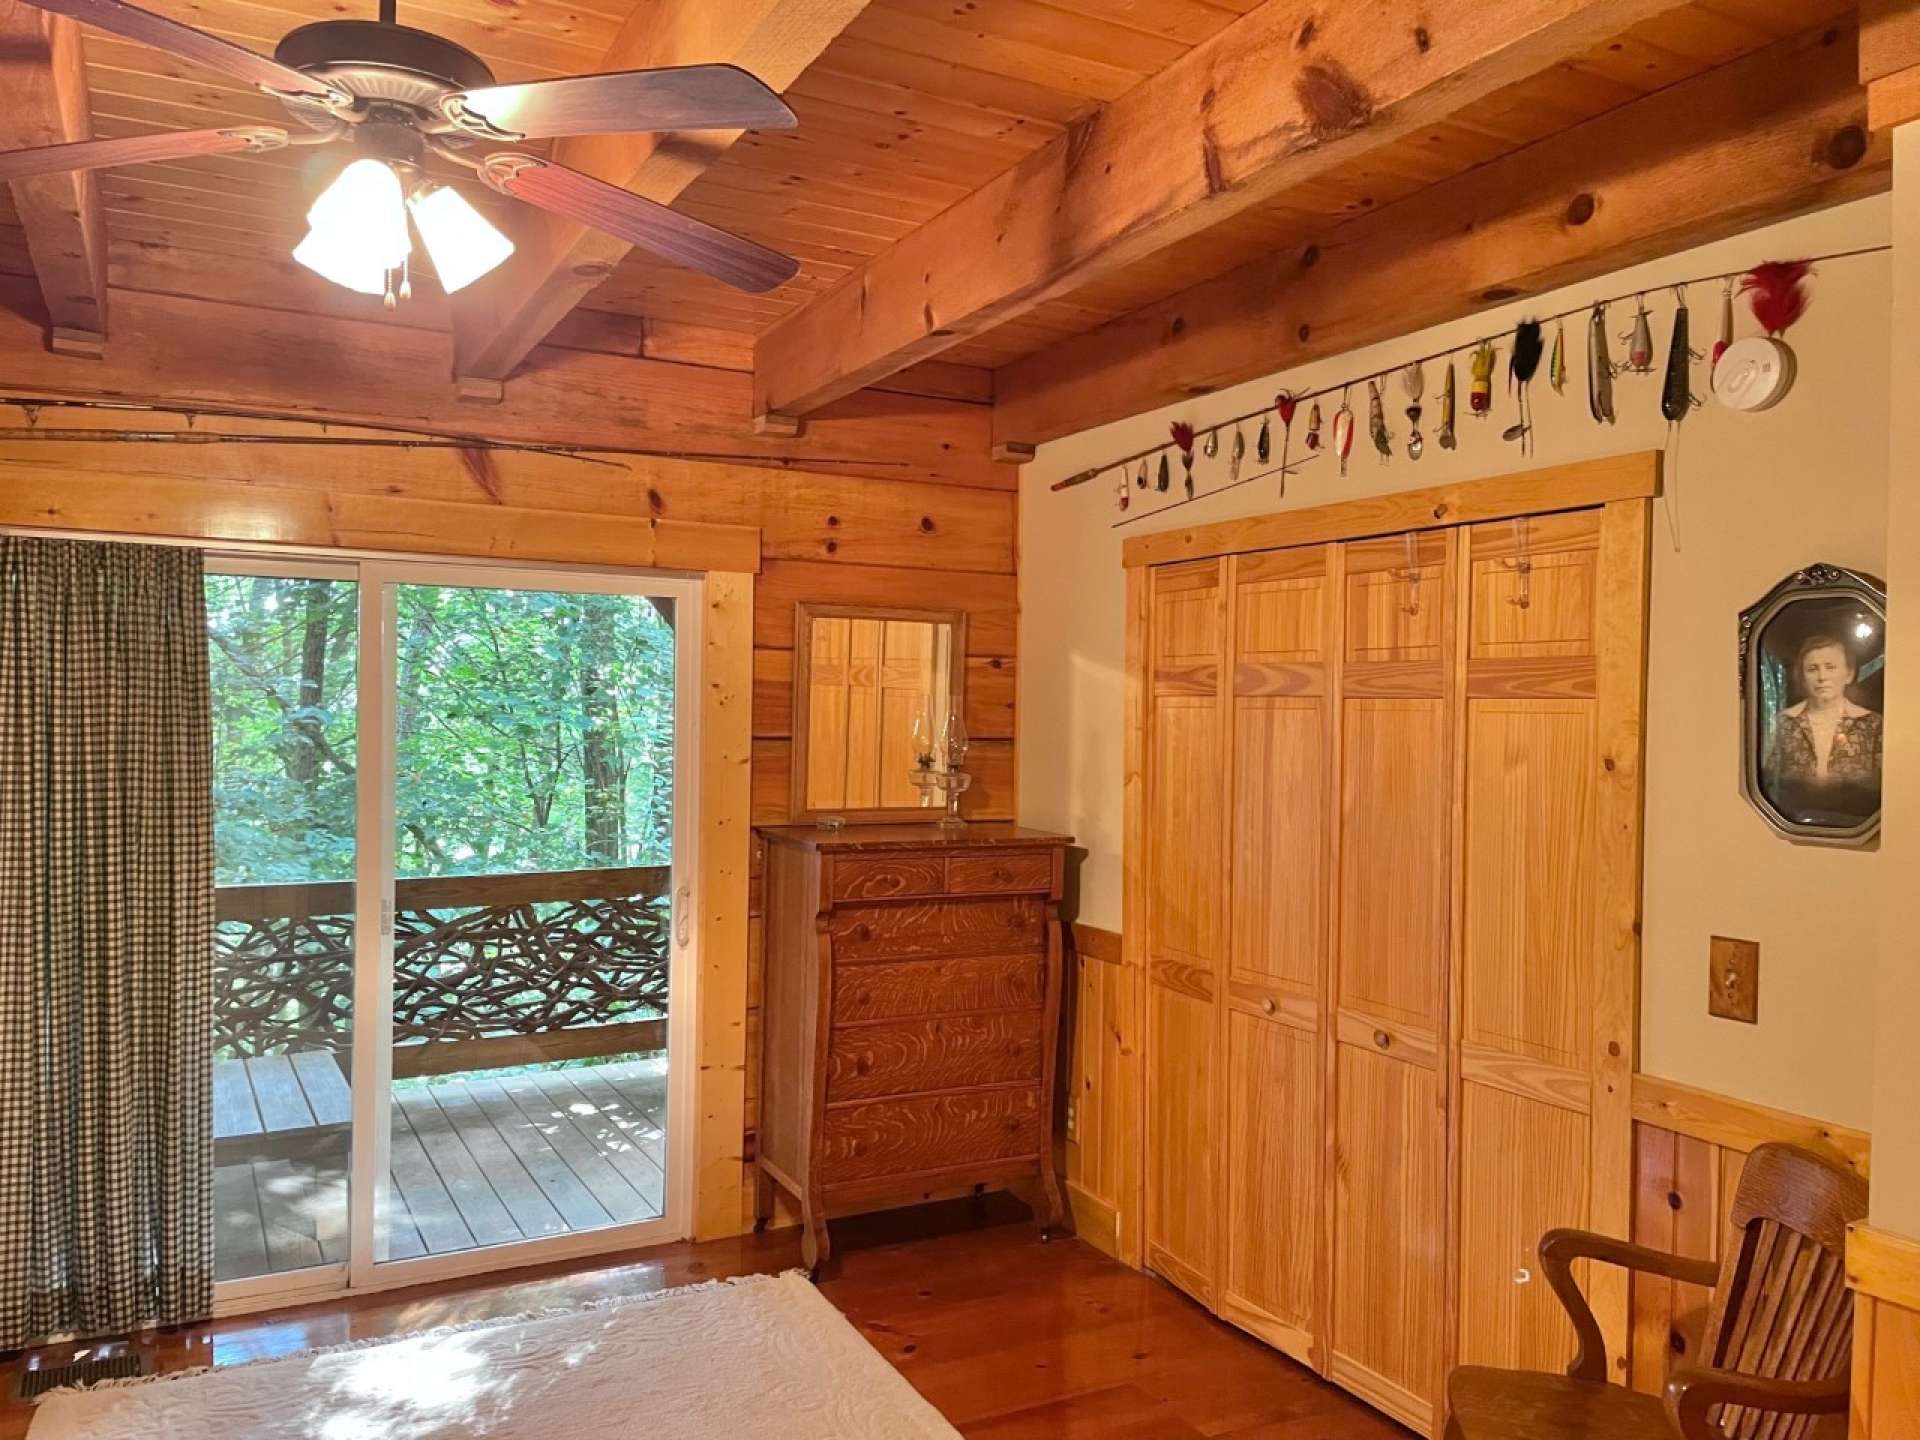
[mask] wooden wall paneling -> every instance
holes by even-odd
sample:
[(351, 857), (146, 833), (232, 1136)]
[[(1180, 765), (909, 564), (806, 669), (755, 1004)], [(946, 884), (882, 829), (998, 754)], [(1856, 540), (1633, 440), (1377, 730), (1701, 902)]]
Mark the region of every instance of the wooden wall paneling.
[(1851, 1440), (1920, 1440), (1920, 1241), (1864, 1224), (1853, 1227), (1848, 1238), (1846, 1265), (1848, 1283), (1856, 1292), (1852, 1393)]
[(700, 673), (699, 837), (696, 851), (698, 908), (697, 1065), (695, 1069), (698, 1173), (695, 1177), (691, 1223), (695, 1239), (715, 1238), (739, 1232), (742, 1194), (747, 1184), (744, 1150), (747, 986), (750, 870), (751, 644), (754, 587), (751, 573), (709, 572), (704, 583)]
[(1326, 820), (1331, 787), (1331, 699), (1326, 677), (1341, 627), (1329, 594), (1328, 562), (1334, 546), (1234, 557), (1231, 568), (1225, 774), (1228, 790), (1226, 981), (1219, 1050), (1225, 1066), (1221, 1211), (1224, 1238), (1219, 1311), (1302, 1361), (1312, 1361), (1318, 1339), (1317, 1298), (1321, 1221), (1322, 1059), (1327, 922)]
[[(1651, 531), (1651, 500), (1616, 500), (1603, 507), (1595, 604), (1599, 764), (1596, 824), (1596, 969), (1589, 1046), (1592, 1093), (1590, 1225), (1609, 1234), (1627, 1236), (1631, 1224), (1633, 1076), (1638, 1068), (1644, 799), (1644, 732)], [(1618, 1367), (1623, 1369), (1628, 1320), (1627, 1277), (1616, 1268), (1589, 1277), (1588, 1294)]]
[(1146, 826), (1147, 1048), (1154, 1058), (1146, 1079), (1146, 1260), (1149, 1267), (1211, 1305), (1218, 1279), (1220, 1110), (1218, 1036), (1225, 790), (1220, 769), (1224, 725), (1222, 696), (1228, 595), (1225, 567), (1213, 561), (1153, 573), (1148, 678), (1152, 696)]

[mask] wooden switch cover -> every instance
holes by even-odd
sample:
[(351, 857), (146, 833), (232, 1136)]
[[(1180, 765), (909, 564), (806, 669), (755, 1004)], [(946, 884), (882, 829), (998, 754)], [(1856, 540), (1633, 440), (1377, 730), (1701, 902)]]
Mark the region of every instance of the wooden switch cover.
[(1757, 1022), (1759, 945), (1754, 941), (1713, 935), (1710, 942), (1709, 1010), (1711, 1015), (1751, 1024)]

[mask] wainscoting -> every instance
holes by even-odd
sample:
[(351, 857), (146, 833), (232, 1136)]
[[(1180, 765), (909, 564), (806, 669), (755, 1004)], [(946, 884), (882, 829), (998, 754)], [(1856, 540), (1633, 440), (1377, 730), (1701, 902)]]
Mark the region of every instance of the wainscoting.
[[(1090, 1243), (1129, 1264), (1140, 1264), (1139, 1202), (1141, 1166), (1140, 976), (1124, 964), (1118, 933), (1078, 923), (1072, 927), (1074, 953), (1068, 974), (1069, 1016), (1067, 1179), (1078, 1234)], [(1868, 1134), (1656, 1077), (1638, 1074), (1633, 1085), (1634, 1143), (1633, 1240), (1689, 1255), (1719, 1259), (1731, 1200), (1749, 1151), (1767, 1141), (1785, 1141), (1811, 1149), (1866, 1176), (1871, 1163)], [(1624, 1361), (1630, 1384), (1652, 1393), (1662, 1386), (1671, 1365), (1692, 1362), (1706, 1320), (1707, 1290), (1651, 1277), (1636, 1277), (1631, 1292), (1631, 1343)], [(1920, 1258), (1914, 1259), (1912, 1308), (1887, 1317), (1877, 1347), (1889, 1355), (1876, 1383), (1901, 1399), (1903, 1429), (1877, 1431), (1872, 1439), (1920, 1440), (1920, 1392)], [(1864, 1350), (1864, 1328), (1855, 1355)]]
[(1857, 1226), (1850, 1235), (1847, 1257), (1848, 1282), (1856, 1291), (1851, 1440), (1920, 1440), (1920, 1242), (1866, 1226)]

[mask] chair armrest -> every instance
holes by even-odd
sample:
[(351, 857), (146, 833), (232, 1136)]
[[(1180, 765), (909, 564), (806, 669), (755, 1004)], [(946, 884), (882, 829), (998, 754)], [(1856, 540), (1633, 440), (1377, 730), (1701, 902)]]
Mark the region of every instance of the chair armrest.
[(1684, 1440), (1725, 1440), (1724, 1431), (1708, 1420), (1708, 1411), (1716, 1405), (1735, 1405), (1748, 1409), (1795, 1414), (1842, 1414), (1849, 1409), (1850, 1381), (1846, 1374), (1822, 1381), (1782, 1381), (1717, 1369), (1691, 1368), (1678, 1371), (1667, 1381), (1664, 1405), (1671, 1421)]
[(1566, 1373), (1572, 1378), (1605, 1383), (1608, 1379), (1604, 1338), (1587, 1300), (1572, 1275), (1572, 1263), (1582, 1257), (1711, 1287), (1719, 1276), (1716, 1262), (1685, 1257), (1589, 1231), (1561, 1227), (1545, 1233), (1538, 1248), (1541, 1267), (1573, 1325), (1579, 1345)]

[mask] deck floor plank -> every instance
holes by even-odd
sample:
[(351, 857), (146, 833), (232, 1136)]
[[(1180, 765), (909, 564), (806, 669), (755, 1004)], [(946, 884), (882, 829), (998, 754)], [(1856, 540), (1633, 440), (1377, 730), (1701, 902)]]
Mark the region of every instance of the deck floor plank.
[(316, 1124), (314, 1114), (298, 1079), (291, 1056), (260, 1056), (245, 1061), (246, 1072), (264, 1131), (269, 1133), (310, 1129)]
[(547, 1132), (557, 1127), (536, 1125), (513, 1103), (497, 1080), (469, 1079), (464, 1086), (468, 1098), (478, 1107), (489, 1126), (513, 1152), (568, 1229), (575, 1231), (598, 1228), (613, 1222), (613, 1216), (555, 1146)]
[(212, 1070), (212, 1091), (215, 1138), (261, 1134), (262, 1127), (246, 1072), (245, 1062), (241, 1060), (215, 1061)]
[(512, 1148), (490, 1123), (463, 1083), (457, 1080), (426, 1086), (414, 1093), (424, 1098), (420, 1104), (436, 1104), (454, 1134), (494, 1192), (521, 1236), (531, 1238), (567, 1232), (569, 1226)]
[(550, 1098), (569, 1108), (577, 1123), (607, 1158), (657, 1209), (664, 1211), (665, 1195), (664, 1166), (646, 1151), (645, 1137), (652, 1125), (609, 1085), (599, 1079), (595, 1070), (545, 1072), (533, 1077)]
[(324, 1258), (319, 1239), (317, 1201), (311, 1172), (287, 1160), (255, 1161), (251, 1168), (258, 1199), (269, 1264), (276, 1273), (322, 1264)]
[[(390, 1152), (390, 1167), (393, 1183), (389, 1193), (392, 1201), (381, 1218), (389, 1227), (390, 1237), (403, 1232), (399, 1211), (403, 1208), (426, 1252), (436, 1254), (473, 1248), (475, 1239), (401, 1107), (394, 1105)], [(397, 1258), (393, 1240), (389, 1239), (389, 1258)]]
[(348, 1124), (351, 1120), (352, 1108), (350, 1088), (333, 1055), (322, 1050), (294, 1054), (292, 1060), (302, 1090), (318, 1125)]
[(604, 1155), (573, 1113), (573, 1103), (558, 1103), (528, 1075), (505, 1077), (498, 1082), (503, 1092), (530, 1123), (534, 1124), (616, 1222), (627, 1223), (656, 1218), (662, 1213), (659, 1178), (650, 1168), (642, 1170), (643, 1186), (634, 1184)]
[(235, 1279), (267, 1273), (270, 1268), (254, 1174), (250, 1164), (218, 1165), (214, 1171), (215, 1280)]
[[(506, 1075), (451, 1077), (393, 1092), (387, 1259), (396, 1260), (659, 1218), (665, 1212), (663, 1060)], [(310, 1157), (245, 1161), (215, 1167), (217, 1274), (223, 1280), (343, 1262), (348, 1254), (345, 1136), (336, 1157), (329, 1146)], [(233, 1121), (285, 1129), (296, 1096), (322, 1126), (350, 1121), (350, 1095), (333, 1056), (314, 1051), (284, 1058), (250, 1077), (244, 1062), (227, 1062)], [(236, 1077), (247, 1104), (242, 1110), (232, 1090)]]

